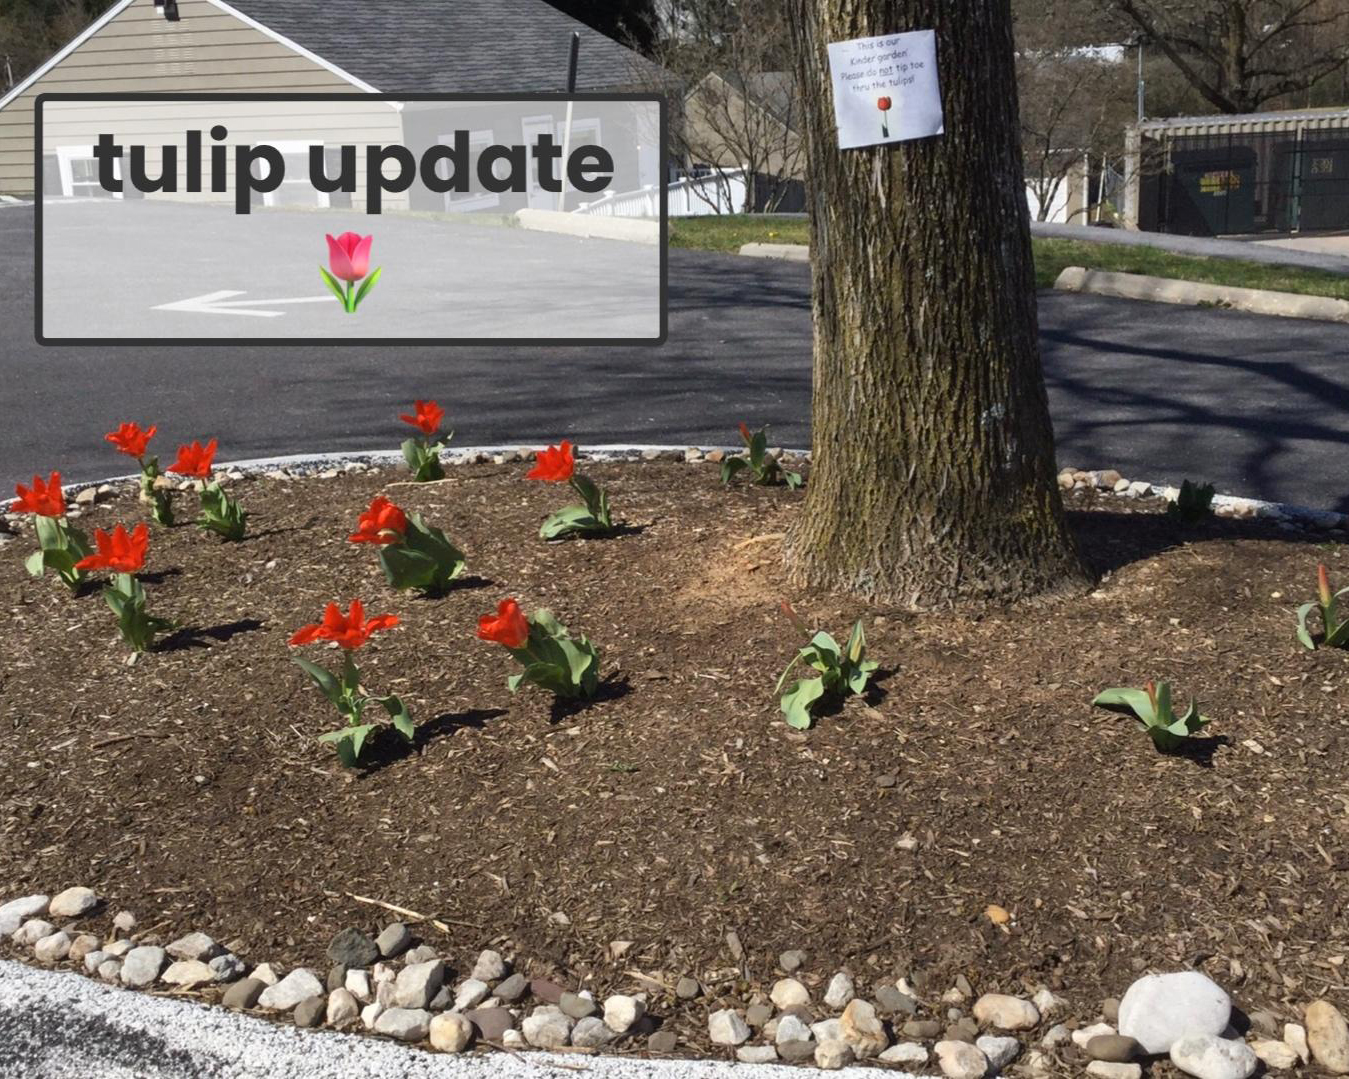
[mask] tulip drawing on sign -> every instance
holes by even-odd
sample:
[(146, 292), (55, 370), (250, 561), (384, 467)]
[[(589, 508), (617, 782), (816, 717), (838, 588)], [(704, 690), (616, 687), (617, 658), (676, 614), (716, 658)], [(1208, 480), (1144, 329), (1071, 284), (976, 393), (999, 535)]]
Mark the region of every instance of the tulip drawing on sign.
[(877, 99), (877, 107), (882, 113), (882, 137), (888, 139), (889, 137), (888, 122), (888, 113), (892, 106), (892, 99), (888, 96), (883, 96)]
[(382, 266), (370, 274), (369, 265), (373, 236), (362, 237), (351, 231), (336, 237), (326, 235), (329, 252), (329, 269), (319, 268), (324, 280), (348, 313), (355, 313), (359, 305), (378, 281), (382, 273)]

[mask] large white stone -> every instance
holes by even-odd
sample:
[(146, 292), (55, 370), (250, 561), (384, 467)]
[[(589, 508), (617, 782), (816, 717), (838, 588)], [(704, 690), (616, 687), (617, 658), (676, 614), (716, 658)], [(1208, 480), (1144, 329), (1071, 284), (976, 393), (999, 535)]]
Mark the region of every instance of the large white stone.
[(775, 1007), (784, 1011), (793, 1007), (809, 1005), (810, 1001), (809, 992), (801, 982), (794, 978), (784, 978), (775, 982), (770, 992), (770, 999)]
[(276, 1011), (290, 1011), (302, 1001), (315, 996), (326, 995), (326, 988), (314, 973), (304, 968), (298, 968), (264, 990), (258, 1000), (258, 1005), (261, 1009)]
[(983, 1052), (974, 1045), (961, 1041), (946, 1040), (937, 1042), (934, 1048), (939, 1066), (947, 1079), (983, 1079), (989, 1069), (989, 1062)]
[(97, 894), (87, 887), (71, 887), (55, 896), (50, 900), (49, 911), (50, 915), (63, 918), (76, 918), (92, 910), (98, 903)]
[(718, 1045), (739, 1046), (749, 1039), (751, 1031), (744, 1019), (732, 1009), (724, 1009), (709, 1014), (709, 1040)]
[(1247, 1079), (1257, 1068), (1260, 1060), (1244, 1041), (1224, 1039), (1211, 1034), (1193, 1034), (1178, 1038), (1170, 1048), (1170, 1059), (1178, 1069), (1199, 1079)]
[(1136, 1039), (1148, 1055), (1166, 1054), (1181, 1037), (1209, 1034), (1217, 1037), (1227, 1028), (1231, 1013), (1231, 1002), (1226, 992), (1210, 979), (1196, 970), (1143, 976), (1131, 985), (1119, 1004), (1119, 1033)]
[(12, 936), (24, 922), (46, 912), (50, 901), (47, 895), (33, 895), (12, 900), (0, 906), (0, 936)]
[(973, 1010), (974, 1017), (979, 1023), (1002, 1030), (1015, 1031), (1033, 1029), (1040, 1021), (1039, 1011), (1031, 1001), (1004, 994), (989, 993), (982, 996), (976, 1001)]

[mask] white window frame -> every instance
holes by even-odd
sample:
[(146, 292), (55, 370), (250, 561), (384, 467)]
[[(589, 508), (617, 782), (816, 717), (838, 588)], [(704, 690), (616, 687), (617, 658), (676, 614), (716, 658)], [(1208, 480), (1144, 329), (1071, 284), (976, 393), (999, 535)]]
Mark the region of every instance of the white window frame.
[[(500, 194), (493, 192), (482, 191), (463, 194), (448, 191), (443, 193), (445, 212), (466, 212), (493, 208), (500, 205)], [(482, 149), (493, 144), (495, 140), (494, 129), (480, 129), (469, 131), (469, 158), (476, 178), (476, 160)], [(437, 135), (437, 142), (446, 145), (453, 145), (454, 133)]]
[(331, 207), (331, 198), (328, 192), (321, 191), (311, 186), (308, 170), (308, 153), (313, 146), (326, 147), (325, 142), (317, 140), (294, 140), (269, 143), (284, 157), (290, 155), (304, 155), (306, 162), (305, 172), (298, 179), (288, 171), (280, 186), (276, 189), (263, 193), (263, 205), (268, 208), (278, 205), (276, 194), (288, 185), (306, 186), (314, 193), (316, 207), (326, 209)]
[[(77, 195), (74, 189), (76, 185), (73, 176), (73, 162), (80, 160), (96, 161), (93, 145), (59, 146), (55, 148), (62, 189), (61, 196), (65, 198), (96, 198), (97, 196)], [(121, 180), (122, 176), (121, 159), (116, 157), (113, 161), (114, 178)], [(97, 181), (79, 181), (79, 187), (101, 188)], [(122, 199), (124, 196), (122, 192), (110, 192), (111, 198)]]

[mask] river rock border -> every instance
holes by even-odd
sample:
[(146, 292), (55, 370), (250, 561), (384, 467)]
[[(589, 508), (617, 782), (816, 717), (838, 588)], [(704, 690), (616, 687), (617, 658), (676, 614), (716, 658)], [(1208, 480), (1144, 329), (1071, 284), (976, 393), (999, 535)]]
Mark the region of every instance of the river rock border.
[[(215, 475), (227, 484), (249, 478), (285, 481), (310, 478), (325, 480), (387, 467), (405, 467), (400, 453), (393, 451), (344, 451), (245, 460), (218, 465)], [(1269, 520), (1288, 530), (1324, 532), (1349, 532), (1349, 515), (1337, 512), (1217, 493), (1211, 502), (1216, 517)], [(1058, 482), (1066, 497), (1086, 495), (1133, 500), (1155, 498), (1175, 501), (1179, 493), (1177, 487), (1124, 477), (1118, 470), (1065, 467), (1058, 474)], [(686, 447), (671, 445), (612, 444), (592, 446), (578, 452), (578, 459), (607, 462), (673, 460), (696, 464), (717, 464), (741, 451), (741, 447)], [(97, 481), (65, 485), (72, 518), (77, 518), (118, 493), (134, 493), (140, 480), (137, 475), (123, 475)], [(523, 446), (488, 445), (445, 450), (440, 457), (445, 466), (517, 463), (531, 459), (537, 449)], [(26, 516), (7, 511), (14, 499), (0, 501), (0, 545), (26, 524)], [(785, 462), (810, 462), (810, 450), (776, 448), (769, 452)], [(177, 485), (183, 489), (193, 489), (196, 481), (184, 480)]]
[[(654, 1056), (676, 1055), (682, 1046), (666, 1021), (687, 1008), (704, 1013), (708, 1040), (742, 1063), (811, 1063), (827, 1071), (864, 1061), (939, 1072), (949, 1079), (985, 1079), (1009, 1072), (1036, 1076), (1083, 1071), (1096, 1079), (1141, 1079), (1144, 1066), (1163, 1057), (1195, 1079), (1247, 1079), (1262, 1065), (1269, 1071), (1297, 1070), (1313, 1061), (1334, 1074), (1349, 1074), (1349, 1022), (1327, 999), (1308, 1003), (1300, 1024), (1266, 1009), (1243, 1014), (1219, 985), (1197, 970), (1142, 975), (1117, 999), (1103, 1000), (1092, 1021), (1046, 985), (1027, 996), (975, 991), (966, 975), (944, 989), (915, 975), (872, 984), (864, 997), (851, 971), (813, 972), (806, 951), (788, 951), (777, 958), (779, 978), (738, 1002), (723, 991), (738, 982), (743, 968), (684, 974), (671, 984), (630, 972), (635, 989), (598, 999), (587, 987), (566, 988), (547, 978), (526, 976), (520, 960), (486, 948), (462, 968), (416, 935), (415, 927), (433, 919), (385, 924), (374, 936), (355, 926), (341, 930), (326, 946), (327, 970), (245, 961), (239, 941), (221, 944), (200, 929), (170, 937), (159, 925), (143, 930), (132, 911), (110, 912), (93, 889), (75, 885), (60, 892), (15, 898), (0, 904), (0, 939), (11, 941), (20, 956), (47, 968), (69, 967), (121, 988), (182, 996), (291, 1022), (297, 1027), (364, 1031), (454, 1055), (478, 1046), (513, 1052), (528, 1049), (589, 1054), (642, 1049)], [(614, 941), (609, 952), (621, 960), (633, 942)], [(1000, 925), (1007, 912), (992, 907), (984, 916)], [(726, 941), (729, 953), (745, 955), (733, 933)]]

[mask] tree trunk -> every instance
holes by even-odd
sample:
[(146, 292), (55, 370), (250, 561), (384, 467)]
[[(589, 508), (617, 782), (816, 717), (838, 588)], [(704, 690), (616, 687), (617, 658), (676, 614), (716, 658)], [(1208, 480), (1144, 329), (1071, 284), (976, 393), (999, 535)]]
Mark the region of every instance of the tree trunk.
[[(812, 469), (803, 511), (787, 538), (787, 563), (794, 582), (916, 608), (1080, 590), (1089, 580), (1066, 524), (1056, 478), (1052, 432), (1039, 354), (1036, 303), (1019, 132), (1009, 0), (787, 0), (803, 100), (808, 153), (815, 326)], [(828, 42), (919, 29), (936, 30), (946, 135), (846, 152), (838, 148), (826, 47)]]

